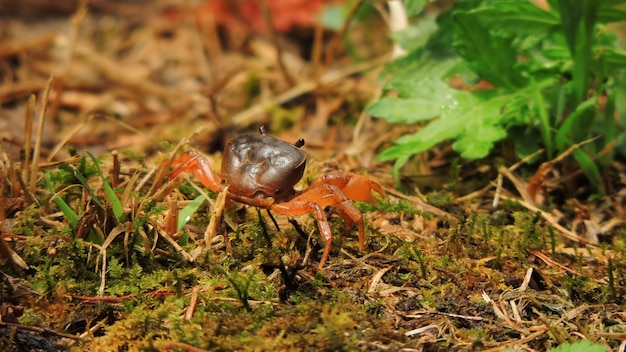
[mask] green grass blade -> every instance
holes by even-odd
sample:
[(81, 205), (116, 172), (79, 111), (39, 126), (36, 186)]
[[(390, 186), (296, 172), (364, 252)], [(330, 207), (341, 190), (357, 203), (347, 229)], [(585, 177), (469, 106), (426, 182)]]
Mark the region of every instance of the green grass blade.
[(558, 0), (558, 7), (561, 20), (561, 25), (569, 50), (573, 58), (575, 56), (578, 31), (579, 26), (582, 16), (582, 8), (580, 0)]
[(595, 34), (594, 32), (598, 6), (598, 1), (594, 0), (584, 0), (582, 21), (579, 26), (579, 35), (578, 33), (574, 59), (573, 79), (574, 85), (574, 90), (576, 94), (576, 104), (584, 99), (589, 87), (589, 79), (591, 75), (592, 49)]
[(91, 196), (91, 200), (97, 205), (103, 209), (105, 209), (104, 205), (101, 203), (97, 196), (95, 192), (91, 187), (86, 179), (78, 169), (74, 169), (74, 175), (83, 186), (89, 193)]
[(191, 217), (199, 208), (205, 200), (205, 196), (201, 195), (196, 197), (193, 201), (182, 209), (179, 214), (177, 227), (177, 231), (181, 231), (186, 223), (188, 222)]
[(577, 109), (567, 117), (558, 129), (555, 136), (556, 145), (559, 151), (563, 151), (567, 148), (575, 143), (579, 142), (583, 139), (576, 139), (574, 135), (576, 125), (580, 125), (581, 121), (585, 120), (588, 115), (595, 113), (595, 108), (597, 105), (597, 98), (593, 97), (578, 105)]
[(112, 207), (113, 212), (115, 216), (120, 222), (124, 222), (127, 220), (125, 212), (121, 202), (119, 198), (104, 176), (101, 170), (97, 160), (88, 150), (87, 153), (89, 155), (98, 171), (98, 173), (103, 183), (103, 187), (106, 195)]
[(604, 194), (604, 188), (602, 183), (602, 179), (600, 171), (598, 167), (594, 161), (584, 150), (580, 149), (576, 149), (572, 154), (575, 159), (589, 180), (596, 190)]
[(544, 145), (548, 156), (551, 159), (554, 153), (554, 146), (550, 121), (543, 95), (536, 82), (534, 79), (531, 79), (531, 91), (533, 99), (537, 108), (537, 113), (539, 117), (540, 124), (540, 128)]
[[(607, 94), (607, 99), (605, 107), (604, 116), (604, 120), (603, 129), (604, 133), (603, 137), (605, 146), (611, 143), (616, 140), (619, 133), (619, 127), (616, 122), (615, 116), (616, 112), (616, 94), (610, 90)], [(600, 160), (601, 164), (606, 165), (609, 161), (613, 159), (614, 152), (612, 150), (608, 155), (604, 155), (600, 156)]]
[[(72, 227), (76, 228), (79, 218), (72, 208), (60, 197), (55, 194), (53, 199), (55, 203), (59, 208)], [(53, 190), (51, 185), (50, 174), (46, 172), (45, 177), (47, 186), (51, 193), (55, 193)]]

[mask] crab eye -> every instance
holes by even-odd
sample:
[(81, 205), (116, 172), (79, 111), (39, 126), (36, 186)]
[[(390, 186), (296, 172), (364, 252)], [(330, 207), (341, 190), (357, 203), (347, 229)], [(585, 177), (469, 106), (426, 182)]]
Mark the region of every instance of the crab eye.
[(294, 146), (298, 148), (302, 147), (305, 143), (304, 139), (302, 138), (298, 139), (294, 144)]

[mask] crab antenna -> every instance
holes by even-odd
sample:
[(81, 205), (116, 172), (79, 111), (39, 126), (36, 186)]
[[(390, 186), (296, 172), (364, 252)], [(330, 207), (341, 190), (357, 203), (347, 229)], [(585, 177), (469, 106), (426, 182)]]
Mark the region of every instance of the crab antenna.
[(265, 132), (265, 128), (264, 126), (260, 126), (259, 128), (259, 132), (261, 135), (265, 135), (266, 134)]
[(298, 139), (294, 144), (294, 146), (298, 148), (302, 147), (305, 143), (304, 139), (302, 138)]

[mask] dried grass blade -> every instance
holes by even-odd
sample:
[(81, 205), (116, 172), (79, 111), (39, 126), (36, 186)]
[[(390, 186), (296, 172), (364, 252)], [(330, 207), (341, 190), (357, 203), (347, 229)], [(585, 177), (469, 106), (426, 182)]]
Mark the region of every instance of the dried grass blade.
[(41, 147), (43, 135), (43, 131), (48, 104), (48, 99), (53, 79), (52, 75), (48, 81), (44, 89), (42, 96), (42, 107), (40, 115), (39, 125), (38, 126), (32, 165), (29, 186), (29, 191), (31, 194), (35, 194), (36, 188), (37, 175), (39, 170), (39, 166)]
[(33, 114), (35, 107), (36, 101), (36, 97), (33, 93), (29, 98), (28, 102), (25, 109), (24, 120), (24, 144), (25, 152), (24, 161), (23, 172), (22, 176), (24, 180), (30, 180), (28, 170), (28, 165), (30, 164), (31, 150), (32, 136)]

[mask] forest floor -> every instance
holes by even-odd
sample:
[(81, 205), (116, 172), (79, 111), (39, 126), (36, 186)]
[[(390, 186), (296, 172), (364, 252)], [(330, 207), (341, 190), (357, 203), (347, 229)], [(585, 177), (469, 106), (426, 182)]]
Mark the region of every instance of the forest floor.
[[(317, 1), (308, 1), (309, 7), (255, 9), (251, 17), (233, 15), (224, 2), (159, 1), (133, 2), (97, 0), (84, 7), (75, 1), (55, 2), (25, 0), (15, 7), (3, 0), (0, 6), (10, 16), (0, 22), (0, 256), (0, 350), (7, 351), (87, 350), (96, 351), (365, 350), (369, 351), (548, 350), (568, 342), (587, 340), (605, 349), (623, 350), (626, 342), (624, 192), (618, 189), (604, 197), (574, 197), (553, 178), (551, 199), (538, 204), (524, 190), (534, 172), (521, 163), (493, 158), (471, 162), (459, 160), (447, 145), (431, 151), (403, 169), (399, 184), (392, 178), (390, 164), (377, 162), (375, 156), (411, 126), (392, 125), (363, 114), (364, 108), (380, 95), (381, 73), (392, 52), (385, 25), (375, 12), (354, 19), (344, 32), (316, 28), (308, 11), (317, 11)], [(204, 152), (214, 170), (219, 170), (225, 142), (242, 134), (256, 134), (262, 126), (267, 134), (294, 144), (301, 137), (309, 160), (299, 190), (335, 169), (362, 175), (384, 188), (373, 203), (355, 202), (365, 221), (365, 246), (360, 250), (357, 226), (346, 226), (344, 209), (326, 208), (334, 243), (327, 262), (319, 269), (323, 246), (314, 214), (273, 216), (236, 202), (226, 207), (220, 194), (208, 191), (192, 176), (168, 180), (171, 163), (184, 149)], [(624, 165), (614, 162), (606, 176), (624, 188)]]

